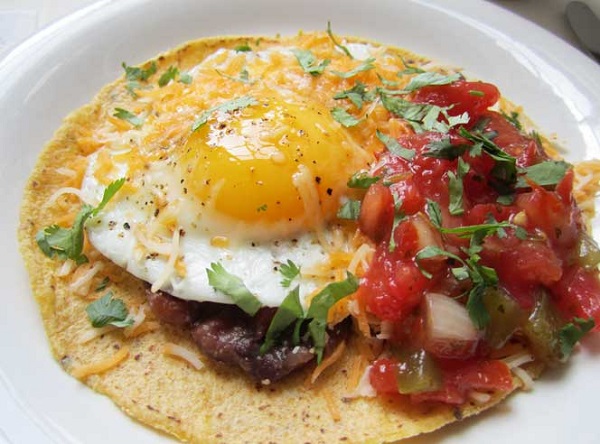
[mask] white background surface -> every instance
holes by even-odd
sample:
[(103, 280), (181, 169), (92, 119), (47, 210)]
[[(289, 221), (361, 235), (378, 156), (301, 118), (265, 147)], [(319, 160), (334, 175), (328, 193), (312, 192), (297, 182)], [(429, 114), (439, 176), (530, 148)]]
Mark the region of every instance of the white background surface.
[[(17, 350), (21, 353), (39, 353), (44, 357), (39, 367), (25, 366), (16, 374), (6, 375), (0, 365), (0, 439), (12, 443), (89, 442), (89, 427), (95, 427), (96, 435), (92, 442), (122, 442), (120, 438), (130, 438), (129, 442), (163, 442), (160, 436), (139, 426), (129, 433), (133, 425), (127, 417), (116, 410), (106, 398), (90, 394), (88, 389), (63, 373), (49, 357), (38, 318), (29, 319), (36, 310), (32, 300), (22, 305), (3, 306), (0, 316), (0, 332), (13, 335), (10, 350), (3, 349), (0, 357), (5, 359)], [(490, 50), (509, 64), (502, 69), (485, 65), (471, 53), (453, 53), (449, 42), (439, 41), (440, 50), (445, 59), (473, 69), (483, 78), (499, 84), (509, 97), (518, 98), (541, 128), (560, 128), (559, 140), (570, 141), (572, 149), (586, 145), (598, 156), (598, 92), (581, 90), (587, 84), (598, 85), (598, 69), (571, 54), (567, 47), (533, 30), (527, 32), (522, 23), (500, 14), (496, 17), (482, 17), (501, 30), (494, 36), (500, 44)], [(23, 69), (28, 79), (4, 79), (0, 88), (20, 87), (26, 100), (15, 104), (30, 113), (24, 117), (18, 114), (23, 110), (15, 108), (5, 115), (1, 151), (8, 154), (0, 176), (3, 192), (9, 189), (5, 179), (13, 170), (28, 168), (40, 147), (67, 112), (84, 103), (100, 86), (118, 75), (120, 60), (140, 61), (189, 37), (185, 29), (158, 29), (141, 53), (136, 47), (119, 48), (115, 36), (96, 29), (96, 36), (84, 36), (75, 44), (67, 39), (71, 52), (60, 52), (61, 35), (55, 34), (45, 47), (64, 57), (64, 67), (48, 56), (47, 65), (58, 71), (41, 71), (39, 66), (46, 54), (36, 54), (37, 60), (26, 64), (36, 70), (30, 76), (25, 65)], [(515, 435), (503, 435), (513, 442), (563, 442), (568, 435), (572, 442), (597, 443), (598, 434), (588, 434), (590, 422), (580, 425), (560, 422), (579, 409), (597, 409), (585, 401), (585, 390), (598, 390), (600, 385), (593, 380), (587, 387), (564, 391), (565, 384), (578, 384), (585, 378), (585, 366), (574, 366), (562, 375), (550, 374), (531, 397), (519, 397), (519, 402), (512, 402), (505, 416), (515, 419)], [(9, 45), (70, 12), (92, 3), (88, 0), (16, 1), (0, 0), (0, 42)], [(556, 0), (504, 0), (498, 2), (541, 24), (568, 41), (574, 37), (564, 23), (562, 13), (567, 2)], [(436, 434), (433, 439), (450, 443), (475, 440), (488, 443), (504, 442), (494, 431), (511, 432), (501, 412), (478, 420), (477, 427), (452, 427), (444, 435)], [(438, 4), (455, 5), (457, 11), (479, 10), (482, 2), (454, 0)], [(234, 14), (229, 17), (223, 33), (246, 29), (243, 19)], [(140, 23), (130, 22), (131, 28), (125, 26), (126, 18), (121, 18), (122, 27), (107, 30), (114, 33), (123, 30), (124, 39), (139, 32)], [(68, 80), (56, 80), (57, 73), (69, 72), (67, 68), (89, 81), (70, 85)], [(473, 48), (478, 49), (477, 32), (471, 22), (461, 30)], [(525, 430), (519, 419), (533, 401), (539, 415), (530, 419)], [(261, 18), (265, 31), (273, 33), (288, 29), (281, 24)], [(87, 48), (106, 49), (107, 53), (99, 63), (84, 52)], [(58, 103), (45, 81), (68, 93)], [(15, 229), (12, 223), (0, 218), (2, 233), (10, 237)], [(359, 20), (351, 20), (343, 25), (348, 29), (369, 29)], [(314, 13), (323, 23), (327, 16), (337, 23), (336, 14), (344, 15), (333, 8), (330, 16), (325, 13)], [(22, 315), (27, 322), (20, 328), (2, 330)], [(425, 45), (411, 49), (428, 54), (435, 54), (436, 49)], [(394, 33), (381, 31), (380, 40), (393, 43)], [(201, 31), (219, 34), (220, 27), (210, 23)], [(16, 377), (33, 382), (27, 387), (11, 384)], [(11, 185), (18, 185), (14, 200), (18, 201), (22, 182), (21, 178)], [(21, 125), (19, 135), (6, 128), (16, 123)], [(159, 20), (161, 14), (147, 11), (148, 18)], [(509, 49), (515, 54), (514, 59), (501, 55)], [(59, 384), (64, 393), (53, 391), (51, 384)], [(219, 9), (222, 21), (228, 11), (224, 6)], [(600, 0), (589, 0), (598, 12)], [(563, 121), (560, 112), (568, 112), (569, 118)], [(1, 346), (9, 343), (5, 335), (0, 341)], [(549, 107), (558, 110), (558, 114), (548, 114)], [(569, 65), (554, 69), (562, 60)], [(15, 279), (10, 270), (2, 275)], [(17, 278), (24, 279), (23, 271), (19, 269)], [(429, 437), (412, 442), (431, 442)], [(24, 149), (22, 158), (13, 152)], [(104, 428), (104, 419), (109, 420), (110, 428)], [(596, 100), (586, 104), (586, 95)], [(77, 64), (78, 59), (90, 64)], [(526, 40), (530, 46), (518, 44)], [(173, 4), (164, 0), (162, 6)], [(70, 23), (76, 29), (79, 23)], [(579, 78), (572, 84), (570, 78)], [(72, 31), (65, 28), (64, 35)], [(519, 82), (511, 81), (518, 76)]]
[[(92, 3), (97, 0), (0, 0), (0, 57), (21, 41), (38, 30), (55, 21)], [(576, 47), (580, 47), (574, 34), (564, 20), (564, 10), (570, 0), (485, 0), (499, 5), (543, 27)], [(586, 0), (586, 2), (600, 18), (600, 0)], [(448, 4), (476, 2), (481, 0), (448, 0)], [(164, 0), (166, 6), (169, 0)]]

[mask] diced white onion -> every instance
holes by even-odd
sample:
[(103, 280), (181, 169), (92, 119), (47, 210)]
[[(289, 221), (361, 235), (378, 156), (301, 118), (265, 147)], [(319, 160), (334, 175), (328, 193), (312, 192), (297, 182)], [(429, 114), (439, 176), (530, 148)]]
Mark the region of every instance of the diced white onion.
[(96, 338), (101, 336), (114, 330), (118, 328), (110, 324), (105, 326), (98, 328), (94, 328), (87, 330), (82, 334), (81, 334), (77, 340), (78, 344), (85, 344)]
[(522, 365), (526, 363), (531, 362), (534, 360), (533, 356), (528, 353), (525, 352), (506, 357), (502, 361), (510, 368), (508, 369), (513, 369)]
[(528, 391), (532, 391), (534, 382), (530, 375), (527, 372), (527, 371), (519, 367), (516, 367), (512, 369), (513, 374), (519, 378), (522, 381), (523, 385), (523, 390)]
[(455, 300), (445, 295), (437, 293), (427, 293), (425, 297), (427, 328), (427, 333), (430, 339), (435, 340), (475, 341), (478, 337), (478, 333), (469, 316), (466, 307)]
[(473, 390), (468, 393), (468, 397), (477, 404), (484, 404), (490, 401), (491, 397), (491, 395), (486, 393), (478, 392)]
[(49, 207), (56, 202), (59, 197), (65, 194), (71, 194), (76, 195), (80, 200), (82, 197), (81, 190), (76, 188), (70, 187), (64, 187), (59, 189), (50, 196), (43, 205), (44, 209)]
[(365, 368), (365, 370), (360, 379), (357, 386), (353, 392), (349, 394), (344, 396), (345, 399), (350, 399), (362, 397), (375, 397), (377, 393), (370, 383), (370, 371), (372, 367), (371, 364)]
[(74, 270), (76, 265), (74, 261), (70, 259), (66, 259), (63, 263), (60, 268), (56, 273), (56, 276), (61, 277), (67, 276), (68, 275)]
[(197, 355), (186, 348), (173, 343), (166, 343), (163, 347), (163, 353), (171, 356), (180, 358), (189, 363), (193, 367), (198, 370), (204, 367), (204, 365)]

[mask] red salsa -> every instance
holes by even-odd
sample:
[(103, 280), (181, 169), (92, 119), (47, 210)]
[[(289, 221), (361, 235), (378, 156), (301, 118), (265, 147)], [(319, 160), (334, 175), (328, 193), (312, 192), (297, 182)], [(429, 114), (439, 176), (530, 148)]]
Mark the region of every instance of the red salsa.
[[(361, 230), (377, 245), (374, 257), (358, 292), (363, 307), (395, 332), (388, 338), (389, 351), (371, 365), (370, 380), (377, 393), (409, 395), (413, 401), (439, 401), (452, 404), (463, 404), (471, 391), (509, 390), (512, 386), (511, 372), (504, 362), (489, 357), (509, 341), (519, 340), (540, 361), (551, 364), (566, 360), (574, 343), (565, 343), (566, 329), (576, 333), (576, 340), (595, 325), (600, 325), (600, 284), (597, 268), (600, 254), (592, 238), (585, 232), (582, 216), (573, 198), (573, 169), (566, 163), (548, 158), (537, 136), (524, 134), (516, 118), (491, 110), (501, 95), (492, 84), (459, 80), (445, 85), (425, 86), (412, 93), (411, 102), (447, 109), (436, 118), (446, 126), (444, 131), (424, 127), (396, 139), (403, 152), (384, 150), (368, 175), (380, 179), (366, 190), (358, 219)], [(456, 319), (457, 327), (445, 325), (444, 310), (449, 310)]]

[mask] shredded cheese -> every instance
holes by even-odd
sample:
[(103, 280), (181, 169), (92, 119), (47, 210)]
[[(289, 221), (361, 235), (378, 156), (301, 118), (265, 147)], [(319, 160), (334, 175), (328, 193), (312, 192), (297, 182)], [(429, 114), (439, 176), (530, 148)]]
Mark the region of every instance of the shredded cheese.
[(165, 343), (163, 346), (163, 354), (181, 359), (188, 363), (197, 370), (199, 370), (205, 366), (197, 356), (197, 355), (192, 352), (186, 348), (173, 343)]
[(92, 280), (98, 272), (102, 270), (104, 266), (103, 262), (98, 261), (91, 264), (85, 264), (79, 267), (73, 274), (73, 278), (68, 288), (74, 293), (81, 296), (84, 296), (88, 294)]
[(63, 187), (54, 192), (43, 205), (42, 209), (46, 209), (55, 203), (60, 196), (67, 194), (71, 194), (77, 196), (82, 201), (82, 194), (81, 190), (76, 188), (70, 187)]
[(344, 340), (336, 347), (333, 353), (328, 356), (316, 367), (311, 376), (310, 382), (313, 384), (323, 371), (335, 363), (337, 360), (341, 358), (345, 350), (346, 345)]
[(81, 345), (85, 344), (99, 337), (112, 331), (118, 328), (112, 325), (111, 325), (107, 325), (99, 328), (92, 328), (88, 330), (81, 334), (77, 342)]
[(158, 291), (168, 280), (175, 271), (175, 263), (177, 258), (179, 254), (180, 240), (180, 229), (175, 229), (173, 234), (169, 256), (167, 263), (166, 263), (162, 272), (158, 279), (153, 283), (151, 287), (151, 291), (154, 292)]
[(323, 388), (319, 391), (325, 400), (328, 409), (334, 422), (339, 422), (341, 419), (341, 415), (337, 403), (336, 403), (332, 394), (328, 389)]
[(78, 379), (83, 379), (91, 375), (102, 373), (107, 371), (117, 366), (129, 356), (129, 348), (126, 346), (122, 346), (117, 353), (99, 361), (90, 364), (82, 365), (71, 370), (71, 374)]

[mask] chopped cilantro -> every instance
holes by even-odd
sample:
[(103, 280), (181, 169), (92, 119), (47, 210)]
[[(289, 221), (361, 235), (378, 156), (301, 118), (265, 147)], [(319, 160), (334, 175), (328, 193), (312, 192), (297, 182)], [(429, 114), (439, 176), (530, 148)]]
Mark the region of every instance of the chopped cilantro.
[(322, 74), (327, 66), (330, 64), (331, 60), (327, 59), (320, 62), (318, 62), (315, 56), (310, 50), (306, 50), (294, 49), (292, 51), (304, 72), (308, 73), (314, 76)]
[(469, 90), (469, 95), (479, 97), (483, 97), (485, 95), (484, 92), (477, 90)]
[(495, 164), (491, 171), (491, 178), (490, 182), (493, 187), (502, 194), (509, 194), (517, 179), (517, 174), (516, 159), (505, 152), (499, 147), (486, 135), (479, 132), (470, 132), (462, 126), (459, 130), (459, 135), (463, 137), (476, 145), (480, 144), (482, 150), (486, 152), (495, 162)]
[(250, 316), (254, 316), (262, 306), (261, 302), (249, 291), (240, 278), (227, 272), (223, 266), (219, 263), (211, 263), (211, 269), (206, 269), (209, 284), (216, 290), (230, 297), (234, 303)]
[(122, 66), (125, 71), (125, 76), (128, 81), (147, 81), (149, 77), (156, 73), (157, 69), (156, 62), (152, 61), (150, 65), (147, 69), (143, 69), (139, 67), (135, 67), (129, 66), (123, 61)]
[(125, 109), (117, 107), (114, 112), (113, 116), (128, 122), (137, 128), (141, 127), (145, 121), (138, 116)]
[(547, 160), (519, 170), (520, 175), (517, 180), (516, 187), (519, 188), (530, 188), (528, 181), (533, 182), (541, 186), (553, 186), (558, 184), (564, 177), (566, 173), (572, 166), (566, 162), (562, 161)]
[(432, 157), (442, 159), (451, 160), (455, 159), (459, 157), (471, 147), (465, 144), (460, 144), (456, 145), (451, 143), (450, 137), (446, 137), (438, 141), (434, 141), (430, 142), (427, 146), (428, 149), (422, 154), (427, 157)]
[(515, 195), (511, 194), (506, 194), (498, 197), (496, 200), (497, 203), (503, 205), (510, 205), (514, 202), (515, 198)]
[(157, 72), (157, 67), (156, 62), (153, 61), (147, 69), (143, 69), (139, 67), (135, 67), (129, 66), (123, 61), (122, 66), (125, 71), (125, 77), (127, 81), (126, 88), (129, 93), (134, 97), (137, 97), (137, 94), (135, 93), (135, 89), (139, 89), (142, 87), (140, 82), (146, 82), (150, 76)]
[(333, 107), (330, 111), (333, 118), (338, 122), (345, 127), (352, 127), (357, 125), (362, 122), (363, 119), (357, 119), (342, 108), (338, 107)]
[(51, 258), (55, 256), (63, 260), (69, 259), (73, 260), (78, 264), (84, 263), (88, 261), (87, 257), (82, 254), (84, 241), (84, 226), (88, 219), (97, 215), (106, 205), (109, 201), (122, 186), (125, 181), (125, 177), (111, 183), (104, 191), (102, 200), (96, 208), (88, 204), (84, 204), (82, 208), (77, 215), (72, 228), (64, 228), (57, 225), (51, 225), (39, 231), (36, 235), (36, 242), (44, 254)]
[(359, 282), (355, 276), (348, 272), (347, 277), (344, 281), (336, 282), (329, 284), (315, 296), (312, 300), (306, 316), (307, 319), (311, 319), (308, 328), (317, 356), (317, 362), (321, 362), (326, 340), (327, 317), (330, 309), (333, 305), (342, 299), (355, 292), (358, 288)]
[(361, 202), (357, 200), (350, 199), (343, 204), (340, 208), (337, 213), (337, 217), (340, 219), (351, 220), (357, 220), (360, 214)]
[(108, 276), (105, 276), (102, 281), (96, 286), (95, 291), (96, 292), (104, 291), (110, 282), (110, 280)]
[(264, 204), (258, 207), (257, 208), (257, 212), (263, 212), (267, 210), (268, 209), (268, 205), (266, 204)]
[(350, 188), (363, 189), (367, 189), (373, 184), (379, 181), (382, 178), (378, 177), (369, 176), (366, 171), (358, 171), (348, 180), (347, 185)]
[(335, 38), (333, 34), (331, 28), (331, 24), (329, 20), (327, 23), (327, 33), (329, 36), (333, 44), (343, 52), (350, 58), (353, 59), (353, 57), (351, 53), (346, 46), (340, 44)]
[(161, 75), (158, 81), (158, 86), (162, 87), (166, 86), (171, 80), (175, 80), (179, 75), (179, 70), (177, 67), (173, 66), (169, 66), (167, 70)]
[(362, 72), (368, 71), (376, 68), (373, 63), (375, 60), (375, 58), (368, 58), (361, 64), (355, 68), (347, 72), (343, 72), (332, 70), (331, 72), (336, 75), (342, 78), (347, 79), (353, 77)]
[(291, 284), (294, 279), (300, 275), (300, 268), (292, 261), (288, 259), (287, 263), (280, 265), (279, 270), (280, 273), (283, 277), (282, 281), (280, 282), (283, 287), (288, 288)]
[(302, 307), (299, 296), (299, 286), (296, 286), (286, 297), (282, 302), (271, 321), (263, 343), (260, 348), (259, 353), (264, 354), (275, 344), (277, 337), (293, 323), (298, 320), (302, 320), (304, 316), (303, 308)]
[(233, 99), (220, 104), (209, 109), (203, 112), (200, 116), (194, 123), (192, 126), (192, 133), (207, 123), (208, 120), (212, 113), (216, 111), (231, 112), (251, 106), (260, 103), (250, 96), (244, 96), (237, 99)]
[[(418, 133), (426, 131), (433, 131), (445, 133), (451, 128), (460, 124), (468, 123), (469, 119), (468, 113), (464, 113), (458, 116), (449, 116), (447, 108), (440, 107), (435, 105), (414, 103), (398, 97), (394, 97), (380, 90), (380, 96), (384, 107), (393, 114), (406, 120), (413, 128)], [(440, 116), (444, 117), (446, 122), (439, 120)]]
[(510, 115), (506, 113), (502, 110), (501, 113), (506, 120), (510, 123), (517, 129), (521, 131), (523, 129), (521, 123), (519, 119), (519, 113), (515, 111), (510, 111)]
[[(233, 49), (237, 52), (248, 52), (252, 51), (251, 47), (246, 43), (247, 44), (243, 44), (236, 47)], [(257, 46), (259, 44), (257, 39)]]
[(374, 100), (375, 96), (374, 92), (368, 92), (365, 86), (362, 82), (358, 81), (351, 89), (347, 90), (341, 92), (336, 94), (333, 98), (337, 100), (343, 99), (347, 99), (351, 101), (358, 109), (362, 108), (364, 102), (370, 101)]
[(405, 68), (404, 70), (398, 72), (396, 76), (400, 77), (404, 75), (416, 74), (425, 73), (425, 71), (424, 70), (413, 65), (409, 65), (402, 56), (401, 60)]
[(383, 133), (376, 129), (376, 135), (379, 140), (385, 145), (389, 152), (395, 155), (403, 158), (407, 160), (413, 159), (415, 155), (415, 151), (404, 147), (395, 139)]
[(469, 170), (469, 164), (463, 161), (462, 158), (458, 158), (457, 174), (451, 171), (448, 172), (449, 180), (448, 186), (450, 199), (449, 200), (449, 211), (451, 215), (461, 215), (464, 213), (463, 202), (463, 178)]
[(561, 328), (559, 334), (559, 340), (562, 356), (562, 360), (566, 360), (571, 354), (575, 345), (590, 331), (595, 327), (595, 323), (593, 319), (583, 319), (575, 316), (572, 321)]
[(446, 85), (454, 82), (460, 79), (460, 74), (444, 75), (434, 72), (425, 72), (419, 74), (411, 79), (407, 86), (403, 90), (407, 92), (412, 92), (416, 90), (426, 86), (437, 85)]
[(248, 72), (245, 68), (240, 71), (240, 73), (239, 77), (234, 77), (226, 74), (218, 70), (216, 70), (218, 74), (224, 77), (234, 81), (240, 82), (246, 84), (251, 84), (255, 82), (249, 79), (249, 74)]
[(113, 294), (109, 291), (106, 295), (89, 304), (86, 308), (87, 315), (91, 323), (94, 328), (100, 328), (109, 325), (121, 328), (127, 327), (133, 324), (133, 319), (129, 317), (128, 309), (121, 299), (113, 299)]

